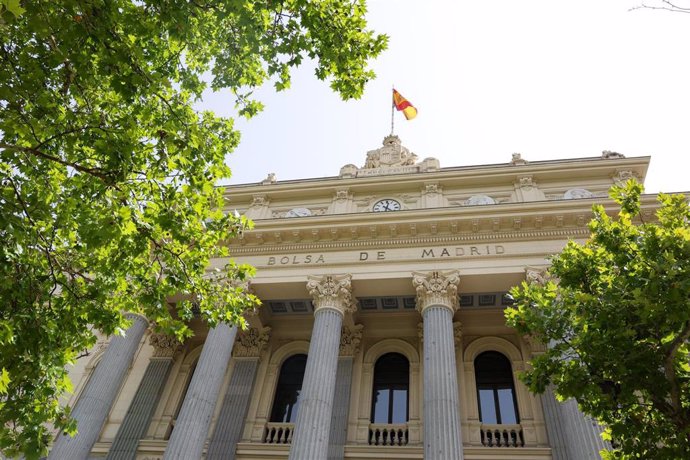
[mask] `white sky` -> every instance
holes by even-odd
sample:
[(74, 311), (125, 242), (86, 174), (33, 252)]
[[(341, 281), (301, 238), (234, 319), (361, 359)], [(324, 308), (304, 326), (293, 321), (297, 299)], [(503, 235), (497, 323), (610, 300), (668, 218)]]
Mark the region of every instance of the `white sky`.
[[(369, 84), (361, 100), (344, 102), (313, 75), (313, 68), (305, 67), (294, 73), (292, 88), (276, 95), (269, 86), (257, 93), (267, 108), (251, 121), (236, 120), (242, 135), (241, 145), (227, 160), (234, 173), (230, 183), (258, 182), (274, 171), (278, 180), (339, 175), (340, 167), (351, 162), (362, 167), (367, 150), (377, 149), (390, 130), (391, 88), (393, 84), (420, 112), (411, 122), (396, 112), (396, 133), (419, 158), (438, 157), (442, 167), (509, 162), (513, 152), (520, 152), (528, 161), (599, 156), (602, 150), (612, 150), (629, 156), (652, 155), (646, 182), (646, 192), (690, 190), (688, 170), (690, 163), (690, 14), (645, 10), (627, 11), (640, 0), (513, 0), (471, 1), (369, 0), (369, 25), (376, 31), (390, 35), (389, 49), (372, 64), (378, 78)], [(221, 93), (208, 95), (202, 105), (224, 115), (232, 115), (233, 96)]]

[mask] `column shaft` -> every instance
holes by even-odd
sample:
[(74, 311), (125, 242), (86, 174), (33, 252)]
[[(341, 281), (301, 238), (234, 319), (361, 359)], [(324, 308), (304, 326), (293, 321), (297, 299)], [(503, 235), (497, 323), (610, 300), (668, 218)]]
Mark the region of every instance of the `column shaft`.
[(235, 460), (236, 445), (241, 437), (249, 405), (251, 393), (258, 366), (258, 357), (236, 361), (223, 403), (220, 414), (210, 441), (208, 452), (206, 460)]
[(64, 459), (77, 460), (86, 459), (99, 436), (117, 394), (131, 364), (147, 327), (147, 321), (138, 315), (127, 315), (132, 321), (132, 325), (128, 328), (124, 336), (114, 336), (104, 353), (102, 358), (94, 370), (72, 412), (72, 416), (77, 422), (78, 433), (72, 438), (65, 435), (59, 435), (49, 455), (49, 459), (59, 460)]
[(335, 392), (329, 441), (328, 460), (343, 460), (344, 456), (344, 448), (346, 440), (350, 399), (351, 382), (352, 378), (353, 361), (353, 357), (339, 357), (336, 374)]
[(164, 454), (164, 459), (188, 460), (201, 458), (209, 427), (217, 401), (221, 385), (228, 366), (230, 357), (237, 332), (237, 327), (220, 323), (209, 332), (177, 420)]
[(106, 460), (126, 460), (135, 458), (139, 440), (143, 438), (150, 423), (151, 418), (160, 398), (161, 393), (173, 363), (173, 357), (167, 358), (153, 358), (149, 363), (140, 384), (114, 440)]
[(324, 308), (316, 311), (314, 324), (300, 400), (300, 405), (295, 426), (295, 431), (289, 456), (289, 460), (322, 460), (327, 458), (329, 434), (331, 421), (341, 329), (343, 317), (341, 313), (331, 308)]
[(602, 450), (611, 448), (611, 446), (602, 439), (600, 435), (603, 430), (601, 426), (594, 420), (584, 415), (579, 409), (575, 399), (570, 399), (560, 404), (559, 410), (564, 427), (567, 441), (567, 449), (570, 460), (598, 460), (602, 457), (598, 454)]
[(423, 309), (424, 341), (424, 460), (462, 460), (463, 456), (459, 418), (458, 388), (453, 327), (452, 321), (453, 313), (448, 307), (432, 305)]

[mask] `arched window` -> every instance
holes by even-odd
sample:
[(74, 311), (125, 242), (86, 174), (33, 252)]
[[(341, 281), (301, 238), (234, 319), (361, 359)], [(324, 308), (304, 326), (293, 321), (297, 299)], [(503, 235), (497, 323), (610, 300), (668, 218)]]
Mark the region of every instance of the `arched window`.
[(480, 422), (488, 424), (519, 424), (519, 418), (511, 365), (509, 360), (501, 353), (494, 351), (487, 351), (476, 357), (474, 364), (479, 407)]
[(307, 360), (307, 356), (303, 354), (299, 354), (291, 357), (284, 361), (281, 367), (273, 404), (270, 421), (273, 422), (294, 423), (296, 419), (299, 405), (300, 394)]
[(393, 424), (407, 423), (409, 414), (408, 405), (409, 383), (409, 363), (406, 357), (397, 353), (389, 353), (380, 357), (376, 362), (374, 370), (373, 391), (371, 417), (371, 423)]

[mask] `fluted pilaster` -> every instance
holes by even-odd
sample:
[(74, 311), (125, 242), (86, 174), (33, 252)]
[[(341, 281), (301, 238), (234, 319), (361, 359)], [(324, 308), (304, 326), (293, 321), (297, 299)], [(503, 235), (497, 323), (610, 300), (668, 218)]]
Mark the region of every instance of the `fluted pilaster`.
[(115, 398), (131, 364), (148, 324), (144, 318), (138, 315), (129, 314), (128, 319), (132, 320), (132, 324), (126, 331), (124, 336), (114, 336), (104, 353), (102, 358), (94, 370), (72, 412), (72, 416), (76, 419), (78, 432), (73, 438), (65, 435), (59, 435), (49, 455), (49, 459), (59, 460), (64, 459), (78, 460), (87, 458), (102, 429)]
[(139, 440), (143, 438), (149, 425), (175, 357), (182, 350), (182, 344), (173, 337), (164, 334), (152, 333), (148, 342), (155, 348), (143, 377), (122, 423), (116, 435), (106, 460), (130, 460), (135, 458)]
[(301, 395), (300, 406), (295, 426), (295, 431), (289, 455), (289, 460), (319, 460), (327, 458), (332, 414), (341, 331), (344, 313), (353, 309), (349, 276), (326, 276), (319, 278), (310, 278), (307, 287), (314, 298), (315, 310), (315, 318)]
[(220, 323), (209, 332), (177, 420), (164, 455), (165, 459), (187, 460), (201, 458), (209, 427), (216, 404), (223, 379), (228, 366), (238, 327)]
[(216, 459), (235, 460), (236, 444), (240, 441), (250, 401), (251, 394), (259, 362), (259, 357), (269, 338), (270, 328), (266, 327), (261, 330), (252, 328), (239, 334), (234, 349), (234, 354), (236, 361), (213, 434), (210, 441), (206, 460)]
[(457, 272), (442, 273), (434, 272), (428, 274), (414, 273), (413, 283), (417, 292), (417, 307), (423, 316), (424, 386), (424, 460), (462, 460), (463, 455), (460, 426), (457, 373), (455, 354), (455, 329), (453, 323), (453, 316), (457, 306), (457, 286), (460, 280)]

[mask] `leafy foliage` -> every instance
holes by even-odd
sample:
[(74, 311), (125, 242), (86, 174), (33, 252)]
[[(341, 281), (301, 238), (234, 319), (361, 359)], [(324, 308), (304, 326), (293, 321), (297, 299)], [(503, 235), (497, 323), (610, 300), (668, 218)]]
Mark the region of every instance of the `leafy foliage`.
[[(0, 0), (0, 322), (0, 450), (9, 456), (22, 452), (31, 459), (44, 453), (50, 437), (49, 423), (70, 434), (76, 430), (67, 408), (60, 408), (57, 398), (71, 387), (64, 368), (95, 343), (95, 331), (118, 334), (129, 326), (123, 312), (141, 312), (163, 331), (185, 338), (192, 334), (186, 323), (196, 312), (211, 325), (221, 321), (243, 324), (242, 311), (256, 304), (257, 299), (232, 283), (248, 279), (253, 268), (232, 263), (209, 276), (205, 272), (211, 257), (229, 256), (224, 242), (251, 226), (244, 217), (222, 213), (223, 193), (213, 185), (230, 172), (223, 159), (240, 141), (231, 120), (191, 108), (206, 88), (234, 90), (241, 114), (252, 116), (262, 105), (250, 98), (252, 89), (270, 80), (279, 91), (290, 86), (290, 69), (307, 57), (315, 60), (317, 77), (330, 83), (344, 98), (358, 97), (372, 74), (366, 62), (385, 48), (387, 38), (366, 30), (364, 1), (246, 0), (88, 0), (34, 1)], [(173, 305), (167, 301), (175, 294), (180, 300)]]
[(611, 196), (621, 207), (617, 219), (611, 218), (600, 205), (593, 206), (594, 217), (590, 224), (591, 238), (583, 245), (570, 241), (562, 252), (552, 258), (548, 274), (559, 281), (548, 280), (544, 283), (523, 284), (512, 291), (517, 305), (506, 313), (509, 325), (550, 345), (547, 351), (533, 360), (533, 368), (524, 374), (524, 380), (532, 391), (543, 392), (548, 384), (554, 384), (560, 398), (576, 398), (581, 409), (608, 427), (606, 435), (617, 448), (603, 454), (606, 459), (671, 459), (690, 458), (690, 214), (687, 198), (682, 195), (660, 195), (656, 222), (635, 224), (640, 215), (641, 185), (630, 180), (626, 185), (612, 188)]

